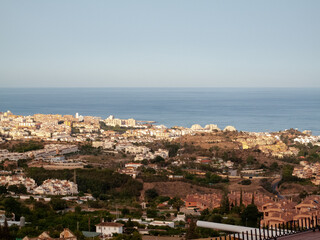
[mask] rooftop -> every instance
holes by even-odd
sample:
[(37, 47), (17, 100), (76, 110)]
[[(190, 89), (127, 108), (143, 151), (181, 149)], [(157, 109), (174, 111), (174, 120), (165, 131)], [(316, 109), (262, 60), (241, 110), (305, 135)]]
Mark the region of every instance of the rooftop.
[(96, 225), (97, 226), (105, 226), (116, 227), (120, 227), (125, 226), (123, 224), (112, 222), (102, 222)]

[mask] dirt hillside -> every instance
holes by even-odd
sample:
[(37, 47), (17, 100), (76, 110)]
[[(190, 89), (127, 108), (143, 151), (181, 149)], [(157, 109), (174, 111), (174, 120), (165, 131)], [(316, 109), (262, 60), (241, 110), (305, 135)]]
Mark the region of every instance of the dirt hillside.
[(209, 188), (193, 185), (192, 185), (188, 183), (178, 181), (174, 181), (172, 182), (160, 182), (144, 183), (143, 186), (143, 190), (142, 195), (144, 195), (144, 192), (149, 189), (154, 188), (156, 189), (159, 194), (165, 196), (174, 197), (176, 196), (182, 198), (186, 197), (186, 195), (191, 194), (196, 194), (194, 193), (203, 194), (216, 192), (221, 190)]

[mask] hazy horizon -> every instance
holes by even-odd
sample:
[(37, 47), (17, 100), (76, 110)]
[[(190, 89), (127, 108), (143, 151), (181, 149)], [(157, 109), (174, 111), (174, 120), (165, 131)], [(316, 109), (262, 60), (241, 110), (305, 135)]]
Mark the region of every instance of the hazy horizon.
[(244, 87), (191, 87), (193, 86), (187, 87), (174, 87), (170, 86), (152, 87), (148, 87), (120, 86), (113, 86), (107, 87), (109, 86), (99, 87), (100, 86), (92, 87), (78, 86), (58, 87), (56, 86), (38, 87), (33, 86), (29, 87), (17, 87), (13, 86), (11, 87), (0, 87), (0, 89), (78, 89), (76, 88), (83, 89), (104, 89), (108, 88), (112, 89), (145, 89), (175, 89), (289, 89), (320, 89), (320, 87), (270, 87), (256, 87), (252, 86)]

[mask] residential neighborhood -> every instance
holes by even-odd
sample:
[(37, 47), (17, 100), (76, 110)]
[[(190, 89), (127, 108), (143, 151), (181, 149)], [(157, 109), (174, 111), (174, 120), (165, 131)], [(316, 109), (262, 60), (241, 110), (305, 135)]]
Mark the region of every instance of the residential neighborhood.
[[(216, 223), (257, 227), (275, 227), (281, 224), (304, 221), (320, 214), (318, 207), (319, 198), (320, 172), (319, 157), (320, 150), (319, 137), (293, 129), (277, 132), (247, 132), (237, 131), (233, 126), (227, 126), (222, 130), (215, 124), (208, 124), (204, 127), (196, 123), (189, 128), (175, 126), (170, 128), (147, 121), (139, 121), (132, 119), (119, 119), (111, 116), (104, 120), (99, 117), (76, 115), (54, 115), (36, 114), (32, 116), (19, 116), (8, 111), (0, 114), (0, 192), (2, 192), (4, 213), (3, 224), (7, 221), (12, 226), (21, 226), (21, 220), (26, 221), (26, 225), (38, 226), (42, 224), (32, 216), (38, 208), (57, 219), (61, 217), (65, 219), (71, 218), (72, 225), (50, 226), (44, 227), (35, 232), (18, 231), (17, 236), (26, 239), (58, 238), (63, 239), (115, 239), (122, 236), (136, 236), (143, 239), (153, 236), (172, 237), (178, 240), (188, 235), (194, 218), (199, 221), (216, 221)], [(199, 238), (224, 235), (223, 230), (207, 233), (197, 228)], [(8, 208), (8, 201), (21, 206), (21, 210)], [(256, 212), (247, 216), (247, 210)]]

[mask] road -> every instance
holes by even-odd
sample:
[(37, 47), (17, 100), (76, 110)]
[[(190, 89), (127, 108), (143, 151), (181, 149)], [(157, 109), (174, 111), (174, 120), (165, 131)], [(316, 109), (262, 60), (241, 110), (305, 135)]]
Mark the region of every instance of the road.
[(278, 185), (281, 180), (282, 180), (282, 175), (280, 178), (276, 179), (272, 182), (272, 186), (273, 192), (277, 195), (278, 199), (284, 199), (285, 197), (281, 195), (279, 191), (278, 190)]

